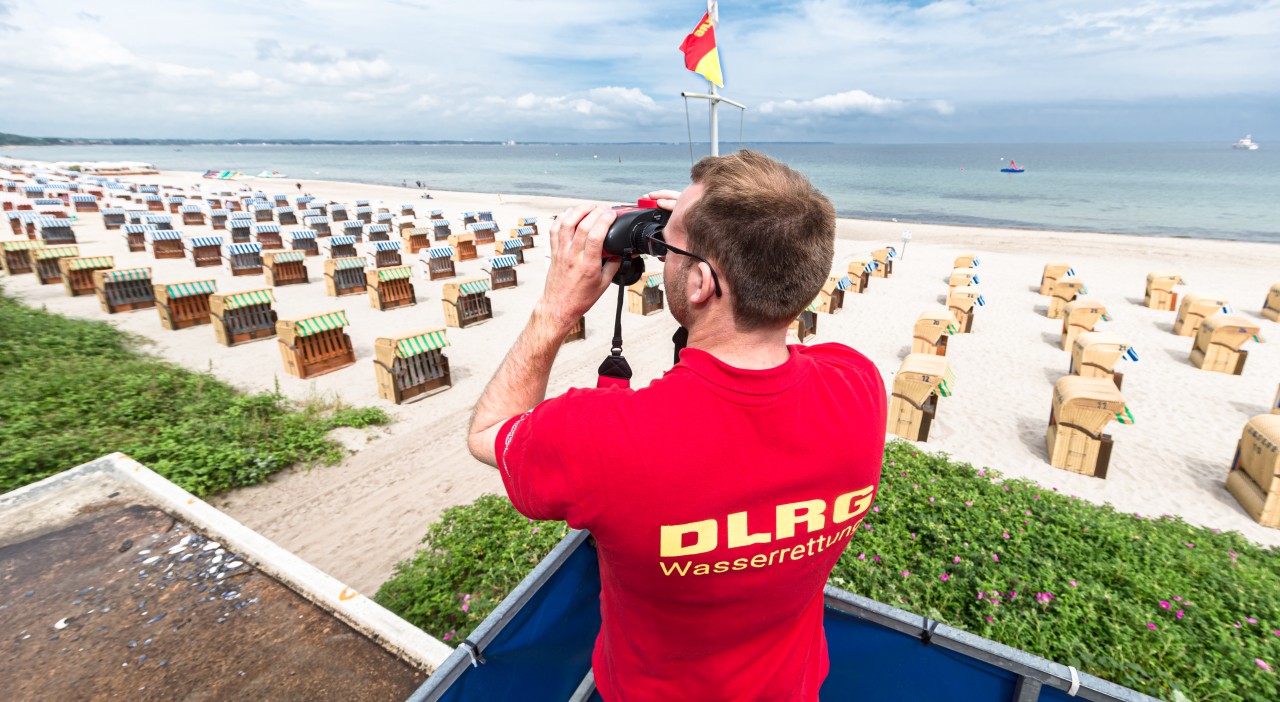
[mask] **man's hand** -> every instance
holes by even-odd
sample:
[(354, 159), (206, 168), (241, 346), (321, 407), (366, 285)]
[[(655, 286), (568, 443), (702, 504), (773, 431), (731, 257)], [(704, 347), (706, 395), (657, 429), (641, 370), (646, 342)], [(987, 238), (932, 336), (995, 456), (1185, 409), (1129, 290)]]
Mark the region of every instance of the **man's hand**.
[(670, 211), (674, 210), (677, 200), (682, 192), (668, 189), (663, 189), (650, 192), (645, 195), (645, 198), (655, 200), (660, 208)]
[(607, 289), (620, 264), (619, 260), (611, 260), (602, 266), (603, 253), (602, 244), (609, 227), (615, 221), (615, 214), (607, 207), (585, 205), (570, 209), (556, 219), (550, 231), (551, 261), (542, 296), (535, 310), (535, 315), (541, 314), (565, 333), (585, 314)]

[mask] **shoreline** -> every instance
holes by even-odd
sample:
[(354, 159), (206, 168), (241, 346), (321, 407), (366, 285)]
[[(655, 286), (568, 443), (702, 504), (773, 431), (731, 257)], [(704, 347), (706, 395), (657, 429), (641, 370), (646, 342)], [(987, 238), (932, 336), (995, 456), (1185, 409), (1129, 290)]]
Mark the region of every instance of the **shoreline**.
[[(1280, 340), (1280, 326), (1255, 313), (1280, 270), (1280, 246), (1270, 243), (1022, 229), (1005, 230), (840, 218), (837, 223), (836, 268), (886, 242), (900, 247), (903, 228), (914, 234), (889, 279), (873, 278), (864, 295), (848, 295), (838, 315), (819, 314), (816, 343), (836, 341), (853, 346), (877, 363), (888, 388), (909, 345), (914, 319), (926, 308), (937, 307), (955, 256), (976, 253), (987, 306), (978, 310), (972, 334), (953, 336), (947, 357), (958, 379), (954, 396), (942, 400), (925, 450), (943, 450), (960, 460), (1141, 515), (1176, 514), (1196, 525), (1239, 531), (1257, 544), (1280, 546), (1280, 532), (1253, 523), (1222, 485), (1246, 418), (1266, 412), (1280, 380), (1280, 348), (1253, 344), (1242, 377), (1196, 370), (1186, 360), (1192, 339), (1170, 333), (1174, 314), (1140, 306), (1146, 272), (1165, 268), (1181, 273), (1189, 284), (1179, 291), (1223, 294), (1243, 316), (1260, 323), (1263, 336)], [(99, 319), (148, 339), (153, 354), (194, 370), (207, 370), (245, 390), (270, 390), (276, 384), (291, 399), (334, 394), (349, 404), (384, 406), (396, 419), (386, 430), (343, 430), (336, 436), (354, 452), (338, 467), (283, 470), (265, 484), (216, 496), (210, 502), (360, 591), (371, 592), (388, 577), (395, 562), (411, 557), (420, 537), (444, 509), (502, 489), (497, 473), (470, 458), (463, 439), (470, 408), (527, 318), (545, 277), (548, 217), (586, 199), (432, 190), (433, 200), (420, 199), (418, 189), (314, 179), (213, 181), (192, 172), (166, 171), (128, 180), (233, 192), (241, 186), (295, 196), (297, 183), (317, 198), (349, 203), (362, 199), (414, 204), (420, 212), (440, 207), (452, 221), (464, 210), (491, 210), (505, 232), (518, 216), (538, 216), (542, 233), (519, 269), (519, 287), (491, 292), (495, 319), (473, 328), (447, 330), (454, 387), (413, 404), (396, 406), (377, 398), (371, 362), (374, 337), (443, 325), (439, 286), (416, 274), (417, 306), (385, 312), (370, 309), (365, 297), (326, 297), (316, 259), (310, 259), (311, 283), (276, 289), (280, 319), (346, 308), (357, 366), (305, 381), (284, 374), (274, 342), (260, 342), (229, 348), (215, 345), (208, 326), (174, 332), (162, 329), (152, 310), (106, 316), (92, 297), (67, 298), (59, 286), (38, 286), (28, 275), (5, 280), (6, 290), (28, 304), (79, 317)], [(1066, 374), (1069, 357), (1056, 343), (1062, 321), (1045, 318), (1046, 299), (1035, 291), (1045, 262), (1070, 262), (1116, 320), (1098, 327), (1130, 338), (1143, 360), (1125, 369), (1124, 393), (1138, 424), (1107, 427), (1116, 442), (1109, 477), (1104, 481), (1051, 468), (1045, 460), (1044, 437), (1054, 379)], [(232, 278), (221, 268), (194, 269), (188, 260), (155, 260), (147, 253), (128, 253), (118, 232), (107, 232), (93, 213), (82, 213), (75, 228), (85, 254), (115, 254), (118, 266), (147, 265), (158, 283), (213, 276), (225, 291), (262, 287), (260, 277)], [(612, 325), (612, 295), (587, 313), (587, 340), (564, 345), (552, 371), (549, 396), (573, 386), (591, 386)], [(635, 372), (633, 387), (642, 387), (669, 367), (673, 320), (666, 314), (623, 316), (626, 352)], [(839, 418), (814, 418), (814, 441), (838, 435)], [(459, 276), (476, 275), (479, 261), (459, 263)], [(209, 228), (174, 225), (188, 235), (207, 235)]]

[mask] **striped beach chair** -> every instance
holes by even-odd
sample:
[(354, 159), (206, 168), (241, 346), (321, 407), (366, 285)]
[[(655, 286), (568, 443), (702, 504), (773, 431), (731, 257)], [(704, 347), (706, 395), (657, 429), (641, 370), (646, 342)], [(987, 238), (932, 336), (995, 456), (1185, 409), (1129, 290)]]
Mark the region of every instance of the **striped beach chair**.
[(948, 309), (939, 307), (934, 309), (927, 310), (919, 316), (914, 325), (911, 353), (941, 356), (946, 356), (948, 341), (951, 335), (959, 332), (960, 324), (954, 314)]
[(149, 224), (154, 228), (160, 230), (173, 230), (173, 221), (171, 215), (162, 214), (158, 215), (154, 214), (146, 214), (143, 219), (143, 223)]
[(192, 237), (187, 244), (193, 264), (197, 267), (204, 267), (219, 266), (222, 261), (221, 253), (224, 241), (221, 236), (211, 236), (207, 237)]
[(1136, 362), (1139, 358), (1137, 353), (1129, 342), (1123, 337), (1109, 332), (1089, 331), (1078, 334), (1072, 342), (1070, 372), (1074, 375), (1112, 380), (1118, 389), (1122, 388), (1123, 373), (1115, 369), (1119, 361), (1127, 360)]
[(318, 256), (320, 252), (317, 243), (317, 234), (314, 230), (306, 229), (300, 229), (296, 230), (292, 230), (288, 233), (292, 250), (305, 252), (306, 256)]
[(370, 260), (372, 267), (379, 268), (402, 265), (402, 241), (374, 241), (372, 245)]
[(255, 242), (240, 243), (233, 242), (225, 245), (224, 252), (224, 259), (229, 270), (233, 276), (261, 275), (263, 271), (262, 248), (260, 244)]
[(269, 204), (263, 203), (257, 204), (251, 206), (250, 210), (254, 216), (254, 221), (261, 223), (273, 222), (274, 208)]
[(75, 212), (95, 212), (99, 211), (99, 203), (98, 198), (93, 195), (87, 194), (76, 194), (70, 196), (70, 200)]
[(879, 264), (872, 274), (875, 277), (888, 278), (892, 275), (893, 264), (896, 258), (896, 248), (892, 245), (887, 245), (871, 251), (871, 257)]
[(61, 246), (46, 246), (32, 250), (31, 255), (34, 265), (34, 271), (37, 279), (41, 285), (60, 283), (63, 281), (62, 273), (59, 263), (61, 259), (79, 257), (79, 247), (72, 245), (65, 245)]
[(1204, 318), (1196, 332), (1189, 359), (1192, 365), (1199, 369), (1241, 376), (1248, 354), (1241, 346), (1251, 340), (1261, 343), (1260, 326), (1247, 318), (1237, 315), (1219, 312)]
[(435, 246), (419, 254), (420, 263), (426, 268), (428, 280), (437, 280), (451, 278), (456, 276), (456, 271), (454, 263), (454, 250), (447, 246)]
[(180, 196), (170, 196), (165, 199), (168, 211), (173, 214), (179, 214), (185, 202), (185, 198)]
[(514, 255), (499, 255), (490, 257), (482, 268), (487, 271), (490, 277), (491, 289), (495, 290), (505, 288), (516, 287), (518, 283), (518, 277), (516, 267), (518, 261)]
[(248, 243), (252, 241), (252, 230), (253, 224), (251, 219), (235, 218), (228, 219), (227, 227), (232, 243)]
[(371, 224), (366, 226), (365, 230), (367, 241), (372, 242), (388, 242), (391, 238), (391, 225), (378, 223), (380, 224)]
[(1039, 294), (1043, 296), (1051, 295), (1053, 290), (1054, 285), (1059, 279), (1075, 275), (1074, 270), (1070, 264), (1062, 263), (1049, 263), (1044, 266), (1039, 290)]
[(1082, 279), (1072, 276), (1068, 276), (1055, 280), (1051, 288), (1050, 300), (1046, 314), (1050, 319), (1059, 319), (1065, 316), (1067, 304), (1076, 299), (1080, 294), (1088, 294), (1088, 290)]
[(467, 225), (467, 231), (472, 234), (476, 245), (491, 244), (496, 240), (497, 230), (497, 226), (492, 222), (476, 222)]
[(110, 269), (114, 268), (114, 256), (98, 256), (96, 257), (79, 257), (59, 259), (58, 263), (61, 270), (64, 289), (68, 296), (74, 297), (94, 294), (94, 286), (93, 275), (94, 271)]
[(646, 316), (660, 312), (664, 309), (664, 294), (662, 289), (663, 277), (662, 273), (645, 272), (637, 282), (627, 287), (627, 304), (629, 312)]
[(325, 261), (324, 275), (327, 295), (335, 297), (364, 293), (368, 287), (365, 275), (366, 263), (364, 258), (354, 256), (343, 258), (332, 258)]
[(416, 304), (415, 290), (412, 281), (412, 266), (402, 265), (365, 270), (367, 288), (371, 306), (375, 309), (382, 311)]
[(364, 223), (359, 220), (347, 220), (342, 223), (342, 236), (353, 237), (356, 242), (363, 242), (364, 238)]
[(1098, 321), (1110, 321), (1105, 305), (1095, 300), (1077, 300), (1067, 303), (1064, 313), (1060, 344), (1063, 350), (1070, 351), (1076, 336), (1083, 332), (1092, 332)]
[(434, 241), (447, 241), (452, 234), (448, 220), (440, 219), (433, 219), (428, 222), (432, 229)]
[(381, 337), (375, 340), (375, 353), (374, 364), (379, 396), (398, 405), (428, 396), (451, 386), (451, 377), (448, 360), (443, 351), (449, 344), (444, 328), (437, 328), (391, 337)]
[(535, 227), (528, 225), (524, 225), (515, 228), (512, 232), (515, 236), (521, 240), (525, 248), (534, 248), (534, 237), (537, 233)]
[(48, 246), (75, 244), (77, 240), (72, 228), (72, 219), (47, 218), (40, 221), (40, 239)]
[(428, 249), (432, 246), (431, 237), (431, 229), (426, 227), (415, 227), (410, 229), (401, 231), (402, 238), (404, 242), (406, 251), (411, 255), (423, 250)]
[(416, 217), (415, 206), (410, 203), (404, 203), (399, 206), (399, 215), (412, 218)]
[(819, 293), (818, 299), (821, 303), (817, 311), (829, 314), (835, 314), (843, 307), (844, 291), (850, 289), (854, 284), (851, 277), (847, 275), (831, 275), (824, 284)]
[(529, 227), (533, 229), (532, 234), (536, 236), (539, 232), (537, 227), (538, 217), (522, 217), (517, 220), (517, 227)]
[(1049, 423), (1046, 433), (1046, 445), (1050, 465), (1079, 474), (1102, 478), (1106, 478), (1112, 447), (1112, 438), (1103, 431), (1110, 422), (1117, 421), (1122, 424), (1134, 424), (1133, 415), (1116, 385), (1109, 379), (1069, 375), (1061, 378), (1055, 383)]
[(954, 333), (972, 333), (974, 313), (977, 307), (985, 306), (986, 301), (979, 288), (974, 286), (963, 286), (949, 289), (946, 306), (958, 322), (957, 329)]
[(334, 223), (347, 221), (349, 219), (349, 215), (347, 207), (341, 204), (334, 204), (329, 209), (329, 215)]
[(330, 218), (322, 215), (304, 217), (303, 221), (306, 227), (316, 232), (317, 238), (324, 238), (332, 235)]
[(34, 272), (34, 260), (31, 253), (43, 247), (42, 242), (27, 240), (0, 242), (0, 264), (7, 275), (16, 275)]
[(220, 208), (215, 208), (210, 210), (209, 215), (210, 225), (213, 230), (225, 230), (231, 213), (228, 209)]
[(894, 377), (888, 412), (888, 432), (912, 441), (926, 442), (935, 416), (939, 399), (951, 396), (955, 383), (955, 377), (945, 357), (926, 353), (912, 353), (907, 355)]
[(210, 317), (217, 342), (228, 347), (275, 336), (277, 313), (271, 308), (275, 300), (271, 289), (261, 289), (225, 294), (213, 294), (209, 296)]
[(356, 220), (364, 224), (373, 224), (373, 209), (369, 206), (365, 205), (363, 206), (357, 206), (354, 211)]
[(344, 235), (329, 237), (324, 243), (327, 253), (328, 258), (333, 259), (355, 257), (357, 254), (355, 246), (358, 240), (353, 236)]
[(1224, 297), (1191, 293), (1184, 296), (1179, 306), (1173, 328), (1173, 333), (1182, 336), (1194, 337), (1202, 321), (1209, 316), (1220, 312), (1233, 313), (1229, 301)]
[(272, 223), (265, 224), (254, 224), (253, 229), (254, 239), (259, 243), (264, 251), (269, 250), (283, 250), (284, 248), (280, 225)]
[(473, 211), (462, 212), (462, 224), (465, 230), (468, 226), (468, 225), (478, 223), (479, 221), (477, 213)]
[(103, 311), (109, 314), (155, 307), (155, 300), (151, 277), (151, 268), (141, 268), (96, 270), (92, 273), (95, 292)]
[(304, 262), (307, 255), (304, 251), (277, 251), (263, 253), (263, 273), (266, 283), (270, 286), (281, 286), (295, 284), (305, 284), (309, 282), (308, 272)]
[(517, 237), (496, 241), (494, 245), (494, 255), (510, 255), (516, 257), (518, 265), (525, 262), (524, 252), (525, 246), (523, 239)]
[(948, 279), (948, 286), (953, 288), (956, 287), (976, 285), (980, 285), (980, 279), (975, 269), (970, 267), (959, 267), (953, 269)]
[(277, 321), (276, 328), (278, 346), (286, 372), (302, 379), (314, 377), (345, 368), (355, 363), (355, 356), (350, 337), (345, 332), (348, 321), (344, 311), (336, 311), (299, 319)]
[(129, 252), (142, 252), (146, 251), (147, 245), (146, 233), (155, 229), (151, 225), (141, 224), (129, 224), (122, 227), (122, 234), (125, 238)]
[(176, 330), (211, 323), (209, 297), (217, 291), (216, 281), (210, 279), (154, 285), (154, 295), (162, 326), (167, 329)]
[(184, 258), (186, 254), (182, 233), (178, 231), (150, 229), (144, 233), (146, 246), (150, 248), (153, 258), (158, 259), (165, 259)]
[(492, 305), (487, 293), (489, 289), (489, 281), (487, 277), (477, 277), (454, 282), (446, 282), (442, 288), (442, 303), (447, 325), (452, 327), (465, 328), (492, 319)]
[(274, 213), (277, 223), (281, 225), (297, 225), (298, 221), (296, 211), (293, 207), (285, 206), (275, 208)]
[(184, 225), (198, 225), (203, 226), (205, 223), (205, 214), (203, 208), (198, 205), (182, 205), (179, 210)]

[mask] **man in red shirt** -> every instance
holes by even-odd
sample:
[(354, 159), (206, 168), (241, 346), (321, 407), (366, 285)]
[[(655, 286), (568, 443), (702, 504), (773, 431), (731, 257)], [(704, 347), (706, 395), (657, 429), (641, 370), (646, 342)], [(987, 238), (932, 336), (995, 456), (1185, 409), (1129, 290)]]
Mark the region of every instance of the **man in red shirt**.
[(830, 202), (799, 173), (760, 154), (747, 151), (698, 162), (688, 189), (649, 194), (674, 213), (665, 229), (664, 279), (671, 313), (689, 332), (678, 364), (644, 389), (574, 389), (544, 402), (548, 376), (561, 340), (609, 286), (618, 261), (601, 266), (602, 241), (615, 216), (607, 207), (577, 207), (559, 218), (551, 230), (552, 261), (543, 294), (524, 330), (477, 403), (468, 442), (475, 457), (498, 468), (514, 506), (530, 518), (564, 520), (595, 535), (600, 562), (602, 627), (592, 656), (596, 685), (605, 700), (815, 700), (829, 667), (822, 625), (823, 585), (868, 510), (878, 484), (886, 423), (886, 396), (879, 373), (867, 358), (842, 344), (786, 345), (788, 326), (813, 300), (831, 272), (836, 218)]

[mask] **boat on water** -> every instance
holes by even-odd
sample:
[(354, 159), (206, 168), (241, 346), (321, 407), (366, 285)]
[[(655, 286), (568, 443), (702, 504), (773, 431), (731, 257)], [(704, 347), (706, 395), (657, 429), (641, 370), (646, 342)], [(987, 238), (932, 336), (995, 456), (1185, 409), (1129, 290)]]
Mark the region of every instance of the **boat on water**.
[(1251, 135), (1245, 135), (1247, 136), (1233, 144), (1232, 148), (1238, 150), (1257, 150), (1260, 146), (1252, 140)]
[(1021, 173), (1026, 172), (1024, 168), (1018, 166), (1015, 161), (1011, 159), (1009, 162), (1009, 166), (1001, 169), (1001, 173)]
[(237, 171), (220, 171), (209, 169), (201, 177), (208, 179), (231, 180), (238, 180), (248, 178), (244, 173)]
[(256, 176), (259, 178), (284, 178), (288, 176), (278, 171), (273, 170), (271, 171), (263, 171)]

